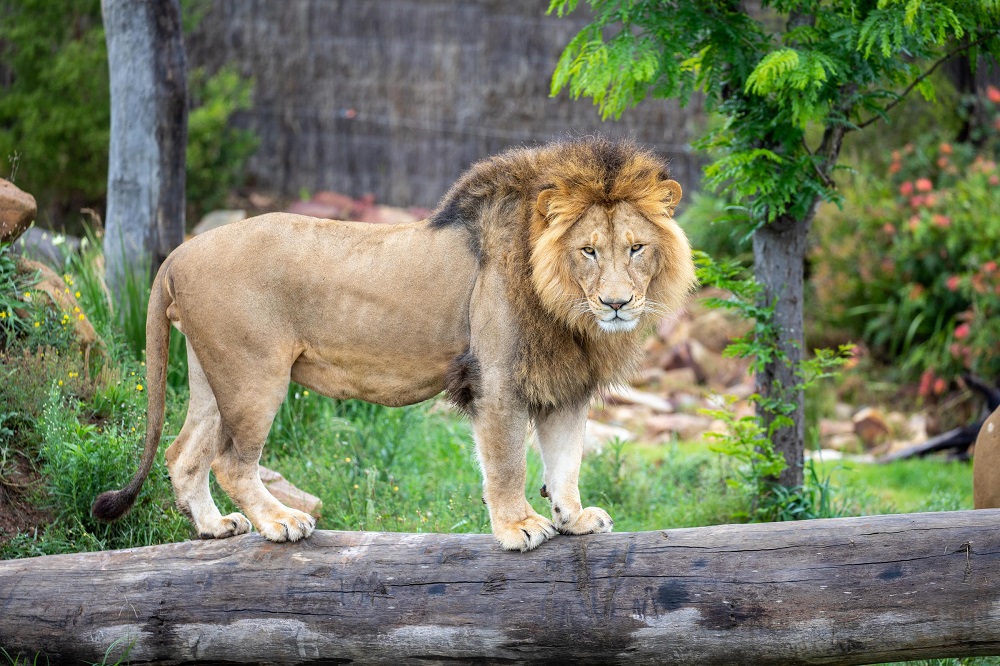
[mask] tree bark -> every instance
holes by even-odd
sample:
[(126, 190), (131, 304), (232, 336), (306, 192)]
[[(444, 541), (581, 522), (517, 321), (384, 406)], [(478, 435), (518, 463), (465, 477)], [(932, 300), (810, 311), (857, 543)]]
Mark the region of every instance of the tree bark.
[[(773, 307), (773, 323), (777, 330), (777, 344), (784, 357), (771, 359), (756, 376), (756, 391), (767, 401), (778, 401), (795, 406), (787, 415), (794, 425), (775, 428), (771, 437), (775, 451), (784, 455), (787, 465), (778, 478), (779, 484), (790, 487), (801, 485), (803, 481), (805, 427), (804, 392), (797, 386), (801, 383), (798, 372), (803, 356), (803, 297), (804, 265), (811, 216), (806, 220), (798, 221), (785, 216), (756, 230), (753, 235), (754, 268), (755, 276), (762, 288), (760, 298), (763, 306)], [(758, 405), (758, 414), (765, 432), (769, 431), (775, 418), (775, 413)]]
[(465, 662), (469, 663), (786, 664), (856, 664), (922, 658), (1000, 653), (1000, 509), (684, 529), (557, 538), (526, 554), (503, 552), (488, 535), (460, 535), (318, 532), (304, 542), (274, 544), (254, 534), (224, 540), (188, 542), (120, 551), (55, 556), (0, 562), (0, 646), (33, 659), (38, 650), (53, 663), (99, 662), (114, 642), (106, 663), (113, 663), (129, 648), (128, 664), (250, 663), (291, 664)]
[(185, 161), (187, 134), (186, 71), (179, 0), (102, 0), (110, 74), (111, 106), (111, 130), (105, 239), (104, 243), (107, 279), (112, 292), (119, 297), (126, 273), (150, 270), (154, 273), (171, 250), (184, 241)]

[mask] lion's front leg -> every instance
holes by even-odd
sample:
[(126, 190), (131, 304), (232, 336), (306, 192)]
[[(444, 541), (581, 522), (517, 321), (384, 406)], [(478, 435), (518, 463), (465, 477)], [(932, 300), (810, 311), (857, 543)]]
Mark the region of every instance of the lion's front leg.
[(525, 439), (528, 421), (527, 415), (516, 410), (500, 408), (498, 399), (491, 408), (479, 401), (473, 421), (477, 452), (484, 476), (483, 497), (489, 509), (492, 531), (504, 549), (526, 551), (533, 549), (557, 533), (552, 522), (535, 512), (525, 497), (526, 464), (525, 457)]
[(578, 484), (587, 414), (587, 404), (577, 407), (563, 409), (534, 419), (544, 468), (545, 485), (543, 493), (549, 498), (552, 508), (553, 521), (559, 532), (566, 534), (583, 534), (609, 532), (613, 529), (613, 521), (606, 511), (598, 507), (582, 507)]

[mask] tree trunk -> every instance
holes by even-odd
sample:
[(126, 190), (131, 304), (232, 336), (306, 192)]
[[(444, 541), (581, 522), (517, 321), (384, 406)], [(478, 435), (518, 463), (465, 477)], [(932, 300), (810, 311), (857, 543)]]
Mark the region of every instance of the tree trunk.
[(186, 72), (179, 0), (102, 0), (110, 74), (111, 106), (111, 130), (105, 239), (104, 243), (107, 279), (112, 292), (120, 298), (126, 273), (157, 269), (169, 252), (184, 240), (185, 156), (187, 136)]
[(1000, 653), (1000, 509), (698, 528), (557, 538), (526, 554), (503, 552), (489, 535), (317, 532), (305, 542), (274, 544), (254, 534), (222, 540), (196, 541), (120, 551), (55, 556), (0, 562), (0, 646), (42, 663), (89, 663), (103, 659), (112, 664), (130, 647), (127, 663), (403, 664), (430, 663), (753, 664), (854, 664), (922, 658)]
[[(803, 272), (811, 214), (804, 222), (784, 216), (756, 230), (753, 236), (754, 266), (755, 275), (762, 288), (761, 297), (762, 305), (774, 307), (773, 322), (777, 330), (778, 347), (784, 355), (784, 359), (773, 358), (756, 377), (756, 391), (767, 401), (775, 400), (795, 405), (787, 415), (794, 425), (776, 428), (771, 437), (775, 450), (784, 455), (787, 466), (777, 479), (780, 484), (786, 486), (799, 486), (803, 481), (805, 427), (804, 392), (797, 387), (800, 382), (798, 372), (803, 356)], [(766, 432), (771, 427), (776, 414), (758, 405), (758, 415)]]

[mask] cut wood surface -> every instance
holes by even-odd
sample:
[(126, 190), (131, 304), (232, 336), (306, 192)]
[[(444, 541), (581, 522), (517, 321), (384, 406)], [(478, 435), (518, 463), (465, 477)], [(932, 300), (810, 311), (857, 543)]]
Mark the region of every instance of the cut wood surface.
[(488, 535), (317, 532), (305, 542), (273, 544), (254, 534), (223, 540), (180, 543), (128, 550), (0, 561), (0, 643), (10, 654), (43, 652), (52, 663), (99, 662), (115, 640), (109, 664), (130, 644), (129, 663), (249, 663), (288, 664), (474, 662), (534, 663), (779, 664), (854, 664), (942, 656), (1000, 654), (1000, 509), (681, 529), (557, 538), (526, 554), (502, 552)]

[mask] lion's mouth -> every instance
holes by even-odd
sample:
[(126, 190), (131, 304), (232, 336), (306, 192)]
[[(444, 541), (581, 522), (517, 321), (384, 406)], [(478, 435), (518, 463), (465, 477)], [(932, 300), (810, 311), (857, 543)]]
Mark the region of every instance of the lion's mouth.
[(630, 319), (626, 319), (620, 316), (620, 311), (614, 311), (612, 316), (606, 319), (598, 318), (598, 326), (602, 331), (611, 333), (618, 332), (627, 332), (632, 330), (637, 326), (639, 318), (635, 317)]

